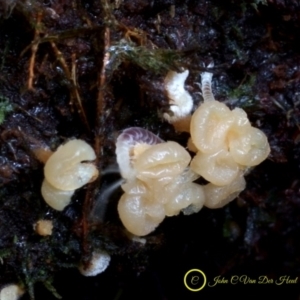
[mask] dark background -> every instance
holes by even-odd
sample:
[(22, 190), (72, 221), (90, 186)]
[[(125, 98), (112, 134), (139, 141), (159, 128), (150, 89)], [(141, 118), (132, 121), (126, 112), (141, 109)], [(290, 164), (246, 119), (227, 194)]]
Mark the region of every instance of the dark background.
[[(300, 5), (298, 1), (267, 0), (221, 1), (130, 0), (116, 1), (0, 1), (0, 117), (4, 114), (0, 130), (0, 255), (4, 263), (0, 265), (0, 282), (2, 286), (12, 282), (22, 284), (29, 292), (23, 298), (54, 299), (50, 291), (54, 286), (63, 299), (205, 299), (225, 295), (235, 298), (259, 297), (265, 291), (270, 298), (283, 291), (288, 299), (299, 299), (299, 284), (267, 285), (226, 284), (193, 292), (188, 291), (183, 284), (184, 274), (191, 269), (201, 269), (210, 281), (217, 276), (226, 277), (246, 275), (254, 279), (264, 275), (273, 280), (285, 275), (295, 278), (300, 275), (300, 184), (299, 180), (300, 66)], [(268, 137), (271, 148), (270, 157), (246, 176), (247, 186), (237, 199), (222, 209), (212, 210), (204, 208), (195, 215), (166, 218), (156, 231), (147, 236), (145, 245), (132, 241), (123, 228), (116, 211), (117, 202), (122, 192), (120, 188), (107, 197), (102, 193), (114, 182), (120, 178), (118, 174), (101, 175), (96, 182), (77, 191), (70, 205), (62, 212), (57, 212), (46, 206), (40, 194), (40, 188), (43, 177), (43, 165), (34, 155), (34, 149), (47, 146), (54, 150), (62, 143), (71, 138), (82, 138), (93, 146), (97, 154), (97, 165), (102, 172), (115, 164), (115, 141), (120, 130), (132, 126), (139, 126), (149, 130), (166, 140), (173, 140), (185, 145), (189, 135), (176, 133), (171, 125), (162, 120), (161, 116), (168, 108), (168, 100), (163, 91), (163, 80), (168, 70), (190, 69), (186, 85), (197, 106), (201, 101), (199, 75), (210, 61), (214, 62), (213, 92), (216, 98), (232, 107), (242, 107), (247, 113), (253, 125), (264, 131)], [(111, 254), (111, 264), (105, 272), (93, 278), (82, 277), (75, 267), (81, 262), (88, 263), (92, 250), (104, 249)], [(40, 219), (52, 219), (54, 224), (53, 235), (41, 238), (33, 231), (33, 224)], [(107, 66), (103, 67), (107, 50), (110, 54)], [(34, 72), (30, 84), (30, 70)], [(72, 75), (75, 67), (76, 81)]]

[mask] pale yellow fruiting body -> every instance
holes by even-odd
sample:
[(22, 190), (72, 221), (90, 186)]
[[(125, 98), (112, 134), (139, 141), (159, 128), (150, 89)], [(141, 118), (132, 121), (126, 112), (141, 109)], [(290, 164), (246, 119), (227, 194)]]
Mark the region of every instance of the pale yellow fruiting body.
[(47, 236), (52, 235), (53, 226), (53, 222), (50, 220), (39, 220), (34, 224), (34, 228), (37, 234), (41, 235), (42, 236)]
[(94, 164), (88, 161), (93, 161), (96, 157), (95, 153), (92, 147), (82, 140), (75, 139), (69, 141), (63, 145), (60, 146), (48, 159), (45, 165), (44, 170), (45, 178), (42, 184), (41, 191), (43, 197), (46, 203), (54, 209), (62, 211), (70, 202), (75, 190), (96, 179), (98, 175), (98, 171)]
[(246, 186), (246, 182), (241, 171), (240, 173), (230, 184), (223, 186), (217, 186), (211, 183), (208, 184), (203, 187), (206, 199), (204, 205), (205, 206), (212, 209), (219, 208), (220, 208), (224, 206), (233, 200), (238, 196), (240, 192), (244, 190)]
[[(209, 87), (211, 78), (204, 72), (201, 84), (206, 86), (206, 91), (203, 91), (204, 96), (204, 103), (200, 105), (193, 115), (191, 121), (191, 134), (192, 142), (201, 154), (210, 154), (206, 156), (209, 158), (222, 150), (228, 152), (228, 165), (233, 165), (229, 161), (233, 159), (237, 164), (248, 167), (257, 165), (267, 158), (270, 152), (270, 148), (265, 134), (259, 129), (252, 127), (244, 110), (237, 108), (231, 111), (226, 105), (215, 100), (214, 97), (209, 95), (210, 88)], [(204, 159), (200, 162), (202, 163)]]
[(224, 104), (217, 101), (209, 101), (201, 104), (199, 108), (195, 111), (192, 117), (190, 130), (192, 141), (198, 150), (204, 153), (213, 153), (218, 151), (221, 149), (226, 149), (226, 137), (231, 125), (234, 121), (231, 116), (231, 112), (229, 108)]
[(191, 136), (188, 140), (187, 147), (187, 149), (191, 152), (195, 153), (199, 151), (198, 150), (196, 146), (194, 144), (191, 138)]
[(68, 205), (69, 205), (71, 201), (71, 197), (72, 197), (75, 191), (76, 190), (67, 191), (61, 190), (54, 187), (45, 179), (44, 180), (41, 189), (41, 193), (46, 203), (51, 207), (56, 210), (61, 211)]
[(148, 199), (146, 195), (136, 195), (124, 193), (119, 201), (118, 206), (118, 210), (120, 218), (123, 224), (128, 231), (138, 236), (142, 236), (146, 235), (155, 230), (155, 229), (163, 220), (165, 216), (164, 209), (163, 205), (158, 203), (153, 202)]
[[(126, 173), (121, 170), (121, 174), (131, 174), (122, 186), (124, 193), (118, 204), (118, 210), (120, 218), (123, 224), (128, 231), (138, 236), (143, 236), (150, 233), (162, 222), (166, 215), (171, 216), (176, 215), (188, 207), (191, 207), (190, 212), (195, 212), (200, 210), (204, 202), (204, 193), (201, 186), (191, 183), (200, 176), (187, 169), (191, 158), (188, 152), (176, 142), (165, 142), (159, 141), (157, 144), (149, 145), (149, 147), (143, 147), (144, 151), (135, 151), (135, 158), (131, 160), (130, 166), (131, 170), (126, 165)], [(121, 142), (125, 142), (132, 139), (129, 134), (125, 140), (123, 134), (118, 139), (117, 147), (124, 147)], [(139, 129), (134, 128), (134, 130), (128, 129), (125, 134), (132, 132), (136, 136)], [(134, 141), (136, 145), (139, 145), (138, 141)], [(118, 148), (115, 153), (120, 153)], [(140, 130), (145, 134), (149, 134), (142, 130)], [(123, 157), (129, 156), (123, 153)], [(120, 168), (125, 164), (119, 164)]]
[(261, 130), (251, 127), (240, 131), (235, 137), (229, 140), (229, 150), (234, 160), (241, 165), (250, 167), (255, 166), (259, 164), (269, 156), (270, 150), (269, 144), (266, 136)]
[(191, 169), (203, 177), (208, 181), (216, 185), (223, 186), (231, 183), (236, 177), (239, 171), (239, 166), (234, 160), (229, 152), (221, 148), (220, 150), (215, 153), (207, 154), (209, 153), (203, 153), (199, 150), (196, 155), (193, 159), (191, 163)]
[[(165, 210), (165, 206), (168, 202), (173, 201), (173, 194), (169, 193), (169, 187), (175, 179), (183, 173), (190, 161), (190, 156), (184, 148), (175, 142), (166, 142), (153, 145), (137, 156), (132, 166), (135, 171), (136, 178), (127, 181), (122, 187), (125, 192), (118, 203), (118, 210), (121, 221), (128, 231), (138, 236), (144, 236), (155, 230), (156, 227), (162, 222), (166, 215)], [(178, 205), (179, 200), (174, 201), (175, 209), (171, 212), (170, 203), (168, 206), (168, 215), (173, 215), (178, 214), (180, 210), (193, 203), (193, 199), (189, 199), (182, 196), (181, 205)], [(187, 195), (189, 191), (183, 191)]]
[[(236, 176), (238, 170), (257, 165), (267, 158), (270, 152), (270, 148), (265, 134), (260, 130), (251, 126), (245, 112), (241, 109), (235, 109), (231, 111), (222, 104), (214, 100), (215, 101), (204, 102), (196, 111), (192, 118), (191, 127), (191, 131), (192, 141), (198, 151), (191, 164), (192, 169), (209, 181), (217, 185), (225, 185), (230, 183)], [(216, 107), (221, 107), (217, 111)]]
[[(128, 182), (121, 186), (125, 192), (118, 203), (118, 210), (121, 221), (128, 231), (138, 236), (143, 236), (152, 232), (163, 220), (167, 216), (171, 216), (178, 215), (182, 211), (187, 214), (198, 212), (203, 206), (205, 198), (204, 192), (202, 186), (195, 184), (189, 180), (193, 177), (186, 173), (173, 178), (172, 182), (166, 184), (162, 184), (156, 180), (151, 180), (151, 182), (144, 182), (138, 179), (133, 182)], [(190, 207), (188, 213), (183, 210)]]
[(126, 183), (122, 187), (125, 192), (119, 201), (118, 206), (118, 210), (121, 221), (128, 231), (138, 236), (143, 236), (148, 234), (151, 232), (161, 223), (165, 216), (163, 204), (153, 198), (153, 195), (144, 182), (137, 180)]
[(96, 159), (95, 153), (92, 147), (83, 140), (75, 139), (69, 141), (65, 144), (60, 146), (50, 157), (46, 162), (44, 170), (45, 177), (50, 184), (54, 187), (61, 190), (69, 191), (77, 189), (90, 182), (98, 176), (98, 171), (92, 163), (87, 163), (84, 161), (91, 161)]
[(243, 176), (247, 168), (257, 165), (267, 158), (270, 152), (270, 148), (265, 134), (259, 129), (252, 127), (244, 110), (237, 108), (230, 110), (226, 105), (215, 100), (211, 90), (211, 85), (212, 73), (205, 72), (201, 75), (202, 91), (204, 101), (195, 112), (192, 117), (190, 130), (191, 136), (191, 140), (190, 144), (196, 154), (191, 163), (191, 169), (198, 174), (202, 176), (210, 183), (203, 187), (205, 195), (205, 206), (212, 208), (218, 208), (225, 205), (236, 197), (246, 186), (245, 180)]
[[(135, 128), (126, 130), (118, 137), (116, 153), (122, 176), (126, 181), (122, 187), (125, 192), (119, 201), (118, 210), (120, 218), (127, 230), (135, 235), (142, 236), (149, 234), (162, 222), (165, 216), (173, 216), (180, 213), (189, 214), (197, 212), (204, 206), (211, 208), (218, 208), (222, 207), (237, 197), (246, 186), (244, 176), (247, 169), (260, 163), (267, 158), (270, 152), (270, 148), (265, 134), (260, 130), (251, 126), (245, 111), (239, 108), (231, 110), (223, 103), (216, 101), (211, 89), (212, 73), (204, 72), (201, 76), (203, 102), (191, 117), (190, 113), (192, 109), (192, 99), (183, 86), (188, 73), (169, 72), (165, 80), (165, 88), (170, 101), (170, 109), (172, 114), (164, 114), (165, 119), (175, 126), (180, 123), (184, 129), (190, 123), (189, 129), (191, 136), (187, 147), (195, 154), (192, 161), (189, 153), (176, 142), (164, 142), (142, 129)], [(203, 186), (192, 182), (201, 176), (206, 179), (209, 183)]]
[(149, 179), (157, 179), (164, 180), (166, 183), (169, 182), (176, 176), (183, 172), (183, 171), (188, 165), (191, 159), (191, 158), (187, 151), (181, 146), (177, 142), (169, 142), (157, 144), (152, 146), (141, 154), (136, 160), (134, 167), (138, 178), (146, 182)]
[(165, 215), (170, 216), (178, 215), (182, 210), (184, 214), (189, 214), (198, 212), (202, 208), (204, 204), (205, 199), (205, 195), (203, 189), (203, 187), (199, 185), (192, 182), (188, 182), (181, 185), (179, 183), (178, 185), (176, 179), (173, 184), (171, 184), (166, 188), (164, 192), (168, 193), (169, 200), (165, 203)]

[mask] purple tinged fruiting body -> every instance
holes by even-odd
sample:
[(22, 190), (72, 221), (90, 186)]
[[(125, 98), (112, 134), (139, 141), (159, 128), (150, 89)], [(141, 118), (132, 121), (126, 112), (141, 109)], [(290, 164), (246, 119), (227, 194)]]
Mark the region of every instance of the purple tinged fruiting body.
[[(166, 215), (170, 216), (176, 215), (182, 210), (190, 206), (194, 206), (194, 211), (198, 211), (203, 206), (204, 200), (204, 196), (201, 186), (195, 185), (191, 182), (197, 178), (192, 172), (186, 171), (191, 158), (188, 152), (176, 142), (165, 142), (144, 130), (135, 128), (130, 128), (121, 134), (117, 141), (117, 147), (116, 151), (121, 173), (126, 181), (122, 187), (125, 192), (121, 198), (118, 205), (118, 210), (120, 218), (127, 230), (135, 235), (142, 236), (149, 234), (162, 222)], [(127, 162), (125, 171), (122, 169), (125, 164), (121, 162), (122, 157), (129, 158)], [(138, 152), (134, 147), (139, 147)], [(139, 145), (145, 145), (140, 148)], [(146, 133), (144, 137), (142, 133)], [(123, 153), (126, 149), (127, 153)]]

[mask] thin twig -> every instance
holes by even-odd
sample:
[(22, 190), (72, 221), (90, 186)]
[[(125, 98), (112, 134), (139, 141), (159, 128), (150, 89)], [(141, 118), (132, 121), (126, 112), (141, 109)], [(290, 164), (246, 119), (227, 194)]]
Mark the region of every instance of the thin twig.
[[(38, 49), (39, 43), (34, 43), (33, 41), (31, 48), (31, 55), (29, 63), (29, 69), (28, 86), (28, 90), (33, 90), (34, 68), (35, 63), (36, 53)], [(34, 41), (35, 41), (39, 38), (41, 25), (42, 13), (40, 12), (37, 13), (36, 28), (35, 26)]]
[(97, 26), (91, 27), (90, 23), (88, 28), (78, 28), (59, 32), (50, 34), (45, 34), (45, 35), (41, 37), (37, 37), (36, 39), (32, 41), (30, 45), (26, 46), (24, 50), (20, 53), (21, 58), (25, 53), (31, 49), (33, 45), (37, 45), (50, 42), (49, 43), (53, 42), (62, 41), (66, 39), (78, 38), (80, 36), (85, 36), (102, 30), (102, 26)]
[(56, 56), (56, 57), (60, 63), (62, 67), (65, 74), (70, 81), (71, 75), (71, 74), (69, 70), (68, 66), (65, 60), (61, 51), (59, 50), (54, 42), (52, 42), (50, 43), (53, 49)]
[(82, 103), (80, 95), (78, 88), (76, 72), (76, 54), (72, 54), (72, 61), (71, 78), (72, 82), (74, 90), (73, 90), (77, 105), (78, 112), (81, 116), (82, 113), (82, 118), (83, 118), (86, 124), (87, 128), (89, 128), (88, 122), (87, 119)]
[[(102, 152), (101, 150), (105, 138), (105, 134), (101, 128), (105, 128), (104, 123), (105, 125), (104, 115), (105, 117), (105, 107), (106, 109), (104, 93), (105, 91), (104, 87), (106, 80), (105, 70), (109, 60), (109, 54), (108, 50), (110, 46), (110, 31), (107, 27), (104, 32), (104, 54), (103, 58), (102, 67), (99, 74), (99, 81), (98, 79), (99, 86), (99, 90), (97, 100), (97, 116), (96, 129), (95, 144), (96, 162), (99, 167), (102, 156)], [(87, 190), (84, 202), (83, 210), (82, 227), (83, 249), (83, 253), (88, 254), (89, 250), (88, 236), (89, 228), (89, 216), (93, 205), (92, 201), (94, 197), (93, 191), (95, 190), (95, 184), (100, 181), (98, 177), (98, 180), (90, 184)], [(82, 256), (85, 257), (85, 255)]]
[(101, 134), (100, 129), (103, 128), (102, 119), (105, 114), (105, 109), (104, 88), (106, 81), (106, 75), (105, 73), (106, 67), (109, 61), (110, 55), (108, 50), (110, 46), (110, 29), (106, 27), (104, 34), (104, 54), (102, 66), (99, 76), (99, 86), (98, 90), (97, 107), (97, 115), (98, 119), (97, 126), (99, 128), (96, 128), (98, 132), (95, 139), (95, 151), (98, 158), (99, 159), (100, 159), (101, 153), (101, 146), (103, 143), (104, 136)]
[(76, 77), (76, 57), (74, 53), (72, 56), (72, 64), (71, 73), (68, 66), (61, 51), (59, 50), (54, 42), (51, 42), (51, 45), (57, 58), (60, 63), (65, 74), (67, 78), (70, 82), (70, 96), (71, 104), (76, 106), (79, 115), (81, 119), (89, 132), (91, 130), (90, 129), (88, 121), (82, 103), (80, 95), (78, 88)]

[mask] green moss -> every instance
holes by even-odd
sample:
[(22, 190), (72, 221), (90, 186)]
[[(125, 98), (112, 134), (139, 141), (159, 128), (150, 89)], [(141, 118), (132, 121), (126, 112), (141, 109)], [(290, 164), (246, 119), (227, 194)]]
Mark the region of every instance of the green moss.
[(144, 46), (137, 46), (133, 43), (128, 42), (123, 39), (118, 44), (111, 46), (108, 50), (111, 56), (110, 61), (108, 68), (112, 72), (117, 69), (119, 65), (123, 62), (130, 62), (140, 67), (145, 70), (151, 71), (157, 74), (163, 74), (167, 71), (171, 69), (176, 69), (178, 68), (177, 64), (182, 56), (178, 51), (163, 49), (149, 49)]
[(43, 284), (47, 290), (49, 290), (52, 294), (52, 295), (58, 299), (62, 299), (62, 298), (58, 293), (54, 286), (53, 287), (52, 281), (48, 280), (44, 282), (43, 283)]
[(258, 10), (258, 5), (262, 4), (263, 5), (268, 5), (267, 0), (256, 0), (251, 3), (250, 4), (257, 12)]
[(10, 249), (0, 249), (0, 262), (4, 260), (3, 259), (9, 256), (10, 256), (11, 252)]
[(251, 75), (247, 74), (241, 84), (237, 87), (236, 88), (229, 91), (228, 95), (227, 95), (229, 99), (235, 99), (239, 101), (239, 105), (241, 108), (250, 107), (254, 104), (254, 96), (253, 87), (255, 83), (256, 79), (256, 75), (252, 74)]
[(13, 110), (13, 108), (11, 104), (7, 98), (0, 95), (0, 125), (4, 122), (6, 114), (11, 111)]

